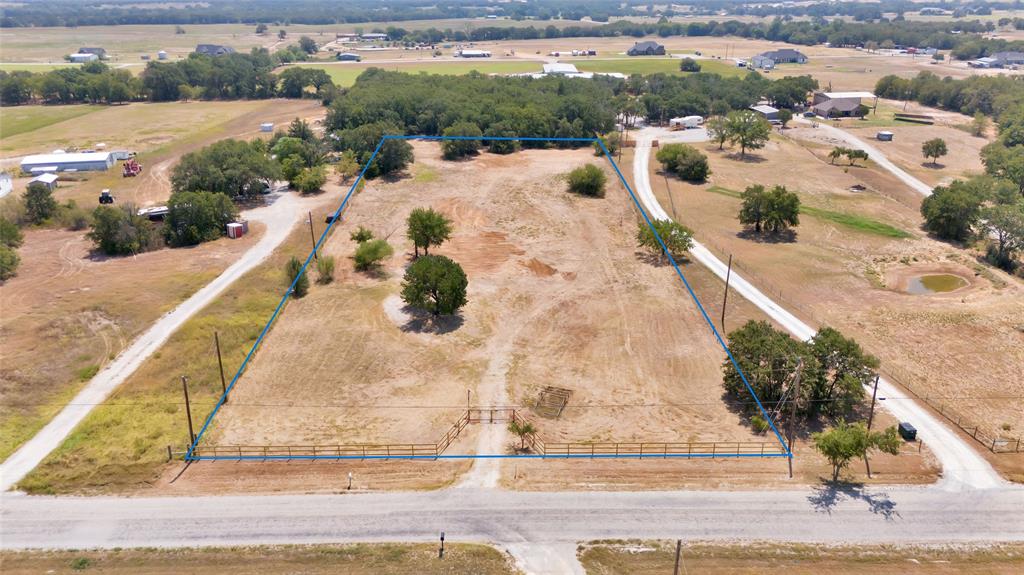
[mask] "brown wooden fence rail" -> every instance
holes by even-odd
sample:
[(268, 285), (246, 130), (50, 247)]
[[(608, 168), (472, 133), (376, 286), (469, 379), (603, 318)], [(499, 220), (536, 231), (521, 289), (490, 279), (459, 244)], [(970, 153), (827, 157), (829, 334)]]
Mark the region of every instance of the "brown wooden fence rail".
[[(430, 444), (421, 443), (312, 445), (300, 446), (237, 446), (220, 445), (198, 446), (193, 452), (193, 457), (227, 459), (271, 459), (346, 458), (384, 458), (437, 457), (444, 453), (470, 423), (506, 424), (512, 421), (522, 424), (527, 420), (513, 408), (470, 408), (460, 417), (438, 442)], [(708, 457), (741, 455), (752, 456), (777, 456), (786, 454), (781, 444), (771, 442), (582, 442), (546, 443), (534, 432), (523, 437), (531, 453), (545, 457), (669, 457), (693, 456)], [(168, 446), (168, 458), (173, 455)]]

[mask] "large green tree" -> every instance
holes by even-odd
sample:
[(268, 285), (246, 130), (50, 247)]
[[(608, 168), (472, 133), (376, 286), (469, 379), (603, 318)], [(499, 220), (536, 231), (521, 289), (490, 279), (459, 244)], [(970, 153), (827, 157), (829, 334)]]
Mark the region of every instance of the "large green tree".
[(1007, 271), (1013, 271), (1017, 265), (1014, 254), (1024, 249), (1024, 199), (1014, 204), (1000, 204), (984, 208), (981, 214), (982, 227), (992, 241), (988, 250), (987, 257), (990, 262)]
[(766, 191), (762, 185), (754, 185), (747, 188), (742, 195), (742, 204), (738, 217), (741, 223), (748, 226), (753, 226), (756, 233), (766, 232), (774, 234), (799, 224), (800, 200), (796, 193), (788, 191), (784, 186), (776, 186)]
[(925, 220), (924, 227), (941, 239), (964, 241), (968, 239), (979, 219), (982, 205), (986, 198), (968, 183), (957, 179), (948, 186), (935, 187), (932, 194), (923, 200), (920, 209)]
[(655, 158), (660, 162), (665, 170), (672, 172), (684, 180), (696, 182), (704, 182), (710, 173), (707, 157), (693, 146), (679, 143), (673, 143), (660, 147)]
[(102, 205), (94, 209), (91, 229), (86, 235), (101, 252), (110, 255), (132, 255), (153, 249), (158, 242), (154, 226), (147, 218), (138, 215), (133, 204), (122, 204), (118, 206)]
[(476, 154), (481, 146), (481, 138), (483, 134), (480, 128), (474, 122), (463, 121), (455, 124), (444, 130), (443, 135), (447, 137), (470, 138), (475, 139), (453, 139), (443, 140), (441, 144), (444, 158), (448, 160), (453, 160)]
[(810, 342), (811, 352), (818, 361), (820, 372), (818, 378), (806, 380), (812, 387), (812, 395), (815, 401), (811, 406), (811, 412), (819, 411), (831, 416), (837, 416), (849, 413), (864, 396), (865, 386), (873, 379), (880, 364), (878, 359), (864, 351), (854, 339), (844, 337), (836, 328), (822, 327)]
[(986, 146), (982, 151), (982, 159), (987, 173), (1014, 183), (1022, 196), (1024, 196), (1024, 144), (1008, 147), (1003, 146), (1000, 142), (995, 142)]
[(401, 298), (408, 306), (430, 312), (435, 316), (455, 314), (466, 302), (467, 278), (460, 265), (445, 256), (433, 255), (425, 255), (412, 263), (407, 269), (402, 286)]
[(226, 225), (237, 218), (238, 210), (233, 201), (222, 193), (186, 192), (177, 192), (172, 194), (168, 202), (168, 211), (163, 228), (165, 240), (172, 246), (187, 246), (217, 239), (226, 233)]
[(841, 419), (836, 425), (822, 432), (814, 433), (812, 439), (817, 450), (828, 459), (832, 467), (832, 481), (838, 481), (841, 472), (854, 460), (866, 457), (870, 451), (876, 450), (898, 456), (902, 441), (894, 425), (881, 432), (869, 431), (863, 423), (848, 423)]
[(195, 152), (185, 154), (172, 170), (171, 181), (174, 192), (202, 192), (223, 193), (232, 198), (257, 194), (281, 176), (279, 165), (270, 160), (260, 143), (226, 139), (215, 143)]
[[(384, 134), (402, 134), (403, 130), (394, 123), (386, 122), (377, 122), (335, 132), (333, 140), (336, 151), (352, 151), (360, 165), (366, 165)], [(383, 142), (374, 160), (366, 169), (366, 177), (371, 178), (391, 175), (403, 170), (414, 161), (413, 149), (407, 140), (399, 139), (388, 139)]]
[(730, 142), (735, 145), (739, 145), (741, 150), (741, 157), (745, 157), (746, 151), (752, 149), (760, 149), (767, 143), (771, 132), (771, 125), (764, 117), (750, 110), (742, 110), (729, 113), (727, 117), (727, 127)]
[(50, 218), (56, 214), (58, 209), (58, 205), (49, 187), (39, 182), (34, 182), (29, 185), (23, 197), (27, 219), (32, 223), (39, 224)]
[(932, 158), (932, 164), (936, 166), (938, 157), (945, 156), (948, 152), (947, 143), (942, 138), (934, 138), (926, 141), (922, 144), (922, 155), (926, 158)]
[(437, 246), (449, 239), (452, 231), (452, 225), (450, 220), (442, 214), (431, 209), (417, 208), (412, 211), (407, 219), (407, 234), (414, 244), (414, 256), (419, 258), (419, 249), (423, 248), (424, 255), (429, 255), (429, 246)]
[[(750, 320), (744, 326), (728, 334), (729, 349), (754, 392), (767, 410), (771, 411), (777, 408), (782, 400), (793, 401), (793, 375), (800, 359), (804, 360), (802, 377), (815, 376), (819, 371), (818, 361), (807, 343), (796, 340), (785, 333), (775, 329), (767, 322)], [(733, 362), (727, 356), (722, 365), (724, 374), (723, 383), (727, 393), (742, 403), (748, 412), (756, 412), (756, 407)], [(800, 394), (796, 399), (799, 411), (805, 414), (809, 409), (813, 386), (802, 384)]]

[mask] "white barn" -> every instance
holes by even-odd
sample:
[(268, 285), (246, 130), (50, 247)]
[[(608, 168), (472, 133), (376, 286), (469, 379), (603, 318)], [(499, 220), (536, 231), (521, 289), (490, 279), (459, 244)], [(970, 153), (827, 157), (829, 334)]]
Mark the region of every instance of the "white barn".
[(20, 163), (21, 170), (31, 174), (45, 172), (78, 171), (105, 171), (114, 165), (114, 158), (112, 152), (87, 152), (85, 153), (71, 153), (43, 154), (26, 156)]

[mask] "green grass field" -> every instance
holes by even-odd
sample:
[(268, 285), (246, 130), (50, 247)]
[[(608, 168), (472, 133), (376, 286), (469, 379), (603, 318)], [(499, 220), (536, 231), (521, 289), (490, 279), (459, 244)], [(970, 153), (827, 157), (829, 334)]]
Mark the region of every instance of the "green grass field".
[(28, 106), (6, 107), (0, 108), (0, 138), (7, 138), (20, 134), (29, 132), (67, 120), (85, 115), (105, 108), (105, 106), (83, 104), (82, 105), (48, 106)]
[(447, 75), (463, 75), (475, 70), (483, 74), (506, 74), (532, 72), (540, 72), (542, 68), (542, 62), (494, 61), (447, 61), (429, 62), (418, 63), (387, 63), (375, 64), (370, 62), (350, 63), (311, 63), (295, 64), (299, 66), (325, 70), (336, 84), (340, 86), (350, 86), (354, 84), (356, 77), (368, 68), (373, 67), (410, 73), (423, 73)]
[[(572, 61), (580, 71), (609, 73), (616, 72), (628, 75), (633, 74), (652, 74), (659, 73), (682, 74), (679, 69), (680, 60), (675, 58), (624, 57), (622, 58), (594, 60), (576, 60)], [(742, 77), (749, 73), (747, 69), (737, 67), (729, 61), (710, 60), (699, 60), (703, 72), (717, 74), (726, 77)]]
[[(913, 237), (910, 233), (885, 223), (859, 215), (823, 209), (805, 205), (801, 205), (799, 213), (819, 219), (828, 221), (865, 233), (886, 237), (899, 239)], [(738, 199), (742, 197), (740, 192), (719, 186), (710, 186), (707, 191)]]

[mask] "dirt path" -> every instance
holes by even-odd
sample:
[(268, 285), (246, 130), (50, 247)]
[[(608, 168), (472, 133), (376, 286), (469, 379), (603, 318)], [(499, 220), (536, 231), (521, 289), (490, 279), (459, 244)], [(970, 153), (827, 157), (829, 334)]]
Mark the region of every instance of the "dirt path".
[(0, 466), (0, 491), (8, 490), (25, 476), (53, 450), (57, 448), (71, 432), (96, 406), (100, 404), (186, 321), (211, 302), (235, 281), (266, 259), (287, 236), (292, 228), (302, 218), (310, 204), (320, 202), (322, 198), (300, 198), (293, 194), (284, 194), (272, 200), (274, 204), (244, 212), (245, 218), (262, 223), (267, 227), (263, 237), (220, 275), (154, 324), (91, 380), (61, 412), (30, 440), (24, 444)]
[[(950, 490), (977, 489), (989, 489), (1001, 486), (1006, 483), (985, 459), (976, 452), (962, 439), (916, 402), (887, 402), (884, 407), (901, 421), (913, 420), (921, 438), (930, 446), (943, 467), (943, 487)], [(782, 327), (799, 339), (806, 340), (813, 336), (816, 330), (786, 310), (733, 270), (730, 282), (730, 287), (758, 307)], [(651, 218), (670, 219), (658, 202), (650, 186), (648, 167), (650, 160), (651, 140), (662, 135), (662, 130), (649, 129), (636, 133), (637, 143), (633, 169), (636, 192)], [(727, 272), (727, 266), (696, 240), (690, 253), (693, 258), (724, 280)], [(901, 396), (897, 386), (883, 378), (879, 384), (879, 396)], [(906, 177), (924, 186), (919, 180), (892, 166)], [(880, 154), (873, 158), (886, 161)], [(851, 144), (860, 140), (851, 137)], [(873, 149), (865, 145), (865, 150)], [(840, 129), (836, 132), (845, 135)]]

